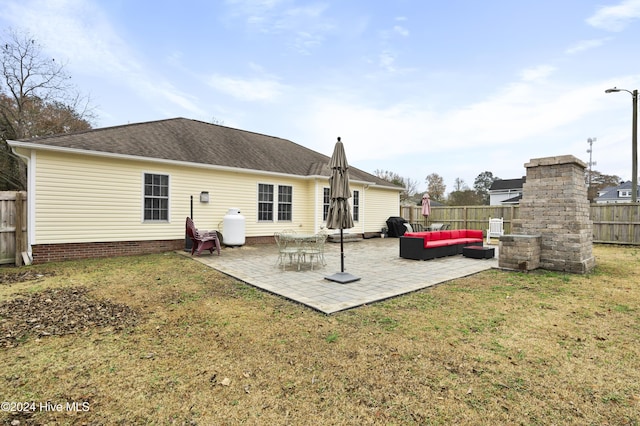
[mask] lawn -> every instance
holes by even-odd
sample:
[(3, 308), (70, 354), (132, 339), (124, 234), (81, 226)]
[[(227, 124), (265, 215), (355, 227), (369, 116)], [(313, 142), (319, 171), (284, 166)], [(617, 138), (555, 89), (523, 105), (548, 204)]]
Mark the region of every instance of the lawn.
[(176, 424), (197, 425), (276, 424), (307, 425), (329, 424), (464, 425), (638, 425), (640, 417), (640, 247), (594, 246), (598, 266), (592, 274), (582, 276), (543, 271), (523, 273), (492, 270), (379, 303), (328, 316), (241, 283), (184, 256), (172, 253), (0, 269), (0, 346), (2, 402), (0, 421), (6, 424)]

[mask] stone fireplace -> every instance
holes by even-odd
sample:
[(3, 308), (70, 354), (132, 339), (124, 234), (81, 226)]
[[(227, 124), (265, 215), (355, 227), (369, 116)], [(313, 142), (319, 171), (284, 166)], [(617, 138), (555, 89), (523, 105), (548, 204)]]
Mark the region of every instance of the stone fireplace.
[(527, 172), (521, 201), (519, 218), (512, 221), (512, 234), (500, 237), (499, 266), (507, 269), (530, 270), (538, 267), (549, 270), (584, 274), (590, 272), (596, 264), (592, 253), (593, 225), (589, 217), (589, 204), (585, 182), (585, 174), (586, 164), (572, 155), (533, 159), (525, 165)]

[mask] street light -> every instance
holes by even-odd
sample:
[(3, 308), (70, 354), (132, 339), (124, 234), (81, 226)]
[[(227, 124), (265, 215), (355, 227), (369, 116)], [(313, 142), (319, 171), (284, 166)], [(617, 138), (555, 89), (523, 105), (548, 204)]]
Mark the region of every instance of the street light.
[(632, 95), (633, 110), (632, 125), (632, 186), (631, 191), (632, 203), (637, 203), (637, 180), (638, 176), (637, 163), (637, 146), (638, 126), (637, 128), (638, 120), (638, 89), (631, 91), (614, 87), (614, 88), (605, 90), (605, 93), (611, 93), (625, 91)]

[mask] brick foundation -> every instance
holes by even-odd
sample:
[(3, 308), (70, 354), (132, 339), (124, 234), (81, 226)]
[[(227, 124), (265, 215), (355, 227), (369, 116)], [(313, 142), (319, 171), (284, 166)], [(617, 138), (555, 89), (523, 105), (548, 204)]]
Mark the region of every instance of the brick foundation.
[(35, 264), (60, 261), (121, 256), (146, 254), (163, 252), (177, 250), (185, 247), (185, 242), (183, 238), (179, 240), (141, 241), (107, 242), (95, 242), (79, 243), (57, 244), (41, 244), (32, 246), (33, 258), (33, 263)]
[[(50, 262), (84, 259), (149, 254), (185, 249), (185, 239), (179, 240), (139, 241), (111, 242), (97, 242), (77, 243), (55, 244), (41, 244), (32, 246), (33, 258), (33, 264), (40, 264)], [(273, 236), (261, 236), (257, 237), (246, 237), (246, 245), (267, 244), (274, 244), (274, 240)]]

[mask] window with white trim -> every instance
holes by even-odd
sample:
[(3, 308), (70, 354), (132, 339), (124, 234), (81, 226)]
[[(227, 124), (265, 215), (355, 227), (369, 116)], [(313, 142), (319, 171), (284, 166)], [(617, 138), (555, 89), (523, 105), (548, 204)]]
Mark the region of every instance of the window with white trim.
[(354, 190), (352, 194), (353, 219), (355, 221), (359, 221), (359, 217), (360, 201), (359, 192), (358, 190)]
[(278, 185), (278, 221), (292, 221), (292, 187), (290, 186)]
[(277, 185), (277, 200), (275, 197), (275, 185), (271, 184), (264, 184), (260, 183), (258, 186), (258, 221), (263, 222), (271, 222), (275, 220), (283, 222), (288, 222), (292, 221), (293, 205), (293, 186), (283, 185)]
[(330, 203), (330, 188), (324, 188), (323, 191), (323, 221), (327, 220)]
[(273, 212), (274, 190), (273, 185), (269, 184), (258, 184), (258, 221), (273, 221)]
[(169, 197), (169, 176), (167, 175), (144, 173), (144, 221), (168, 221)]

